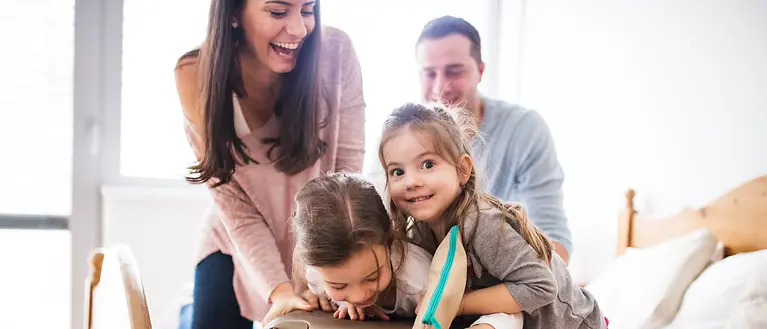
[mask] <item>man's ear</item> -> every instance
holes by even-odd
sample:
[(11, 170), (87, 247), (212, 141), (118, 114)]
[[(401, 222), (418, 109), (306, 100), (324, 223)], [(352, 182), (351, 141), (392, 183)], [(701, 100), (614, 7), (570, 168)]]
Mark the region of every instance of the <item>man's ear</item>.
[(460, 157), (458, 165), (460, 169), (459, 173), (459, 177), (461, 185), (465, 185), (468, 181), (470, 177), (473, 167), (473, 159), (467, 154), (465, 154)]
[(479, 68), (479, 80), (481, 83), (482, 79), (485, 69), (485, 64), (484, 62), (480, 62), (479, 65), (478, 70)]

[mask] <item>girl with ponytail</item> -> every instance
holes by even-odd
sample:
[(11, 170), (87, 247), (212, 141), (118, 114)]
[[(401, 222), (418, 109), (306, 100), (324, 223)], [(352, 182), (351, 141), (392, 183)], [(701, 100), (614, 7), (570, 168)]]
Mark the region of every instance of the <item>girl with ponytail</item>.
[[(477, 137), (473, 119), (466, 111), (446, 108), (439, 104), (429, 105), (409, 103), (394, 110), (385, 122), (379, 150), (379, 158), (386, 172), (386, 191), (390, 215), (395, 222), (408, 222), (408, 236), (414, 243), (433, 253), (452, 227), (458, 225), (469, 262), (468, 289), (463, 297), (458, 315), (481, 315), (492, 314), (523, 315), (524, 329), (543, 328), (606, 328), (606, 322), (595, 300), (590, 294), (573, 283), (565, 262), (554, 252), (552, 243), (547, 236), (530, 221), (521, 205), (504, 202), (482, 191), (478, 186), (476, 170), (470, 154), (471, 141)], [(482, 323), (484, 327), (499, 329), (511, 322), (506, 318), (493, 323)]]

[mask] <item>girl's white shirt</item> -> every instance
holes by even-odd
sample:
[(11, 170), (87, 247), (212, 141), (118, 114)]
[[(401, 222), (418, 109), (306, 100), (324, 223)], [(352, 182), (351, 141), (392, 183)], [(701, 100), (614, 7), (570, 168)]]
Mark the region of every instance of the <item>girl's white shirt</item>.
[[(428, 287), (428, 277), (432, 256), (424, 249), (414, 244), (406, 243), (404, 253), (404, 261), (400, 262), (401, 255), (395, 252), (391, 253), (390, 260), (393, 267), (401, 265), (399, 269), (395, 268), (395, 278), (397, 285), (394, 309), (382, 309), (386, 314), (407, 317), (415, 317), (415, 311), (418, 301)], [(496, 329), (523, 329), (523, 317), (522, 313), (509, 314), (497, 313), (480, 316), (472, 325), (484, 323), (492, 326)], [(322, 275), (312, 267), (306, 266), (306, 278), (309, 289), (316, 295), (325, 295)], [(346, 301), (332, 301), (338, 306), (345, 305)]]
[[(400, 262), (401, 253), (395, 252), (391, 252), (390, 261), (394, 269), (397, 287), (395, 301), (395, 307), (392, 309), (381, 309), (387, 314), (408, 317), (413, 317), (419, 299), (426, 291), (428, 283), (428, 275), (432, 257), (428, 252), (414, 244), (406, 243), (403, 253), (405, 257), (403, 262)], [(317, 271), (308, 265), (306, 268), (306, 279), (310, 290), (316, 295), (325, 295), (322, 275)], [(347, 302), (341, 301), (333, 301), (340, 306)]]

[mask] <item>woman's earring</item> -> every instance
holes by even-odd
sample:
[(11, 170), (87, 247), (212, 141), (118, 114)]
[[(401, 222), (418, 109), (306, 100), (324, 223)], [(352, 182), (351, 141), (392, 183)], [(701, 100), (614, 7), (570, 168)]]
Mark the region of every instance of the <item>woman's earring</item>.
[(231, 24), (231, 25), (233, 28), (237, 28), (238, 26), (238, 25), (237, 21), (233, 20)]

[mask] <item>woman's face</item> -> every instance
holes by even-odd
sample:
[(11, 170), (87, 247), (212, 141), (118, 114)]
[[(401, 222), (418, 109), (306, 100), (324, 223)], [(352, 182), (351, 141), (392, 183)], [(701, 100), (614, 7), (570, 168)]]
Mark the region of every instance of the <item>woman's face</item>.
[(314, 0), (246, 0), (241, 16), (235, 19), (239, 27), (243, 29), (248, 51), (262, 64), (275, 73), (283, 73), (290, 72), (294, 68), (298, 54), (305, 39), (315, 29)]

